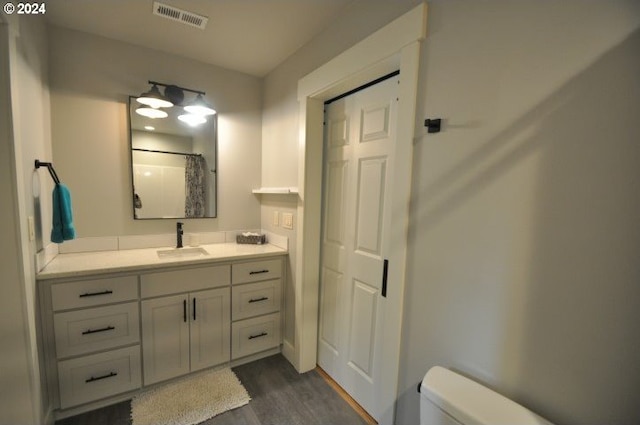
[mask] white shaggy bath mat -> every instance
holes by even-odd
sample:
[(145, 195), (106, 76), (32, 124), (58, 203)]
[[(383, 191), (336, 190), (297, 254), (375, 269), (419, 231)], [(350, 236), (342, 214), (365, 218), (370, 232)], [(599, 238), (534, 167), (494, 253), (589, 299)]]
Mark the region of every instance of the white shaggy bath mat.
[(226, 411), (248, 404), (250, 398), (246, 390), (231, 369), (226, 368), (210, 372), (207, 372), (159, 387), (136, 396), (131, 403), (131, 411), (132, 425), (195, 425)]

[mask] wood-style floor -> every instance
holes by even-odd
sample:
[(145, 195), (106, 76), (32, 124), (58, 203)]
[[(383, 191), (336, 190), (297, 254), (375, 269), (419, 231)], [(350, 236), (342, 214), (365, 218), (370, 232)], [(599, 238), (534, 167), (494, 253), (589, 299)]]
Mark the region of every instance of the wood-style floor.
[[(237, 409), (227, 412), (202, 423), (202, 425), (366, 425), (367, 423), (315, 370), (300, 375), (281, 355), (277, 355), (232, 368), (249, 393), (251, 400), (249, 404)], [(127, 401), (73, 417), (57, 421), (55, 425), (130, 425), (130, 403)]]

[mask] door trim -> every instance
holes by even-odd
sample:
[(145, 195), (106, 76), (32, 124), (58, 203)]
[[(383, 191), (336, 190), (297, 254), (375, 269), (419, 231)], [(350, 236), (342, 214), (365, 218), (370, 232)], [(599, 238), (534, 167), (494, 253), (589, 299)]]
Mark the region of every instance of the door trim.
[[(391, 239), (389, 279), (388, 297), (403, 297), (410, 193), (412, 148), (416, 121), (416, 102), (421, 40), (425, 39), (427, 6), (424, 2), (301, 79), (298, 84), (299, 116), (299, 135), (298, 186), (300, 190), (297, 211), (299, 225), (297, 235), (298, 258), (295, 265), (295, 342), (293, 347), (285, 345), (283, 352), (299, 372), (310, 371), (316, 367), (319, 288), (323, 146), (323, 102), (395, 70), (400, 70), (397, 143), (400, 147), (396, 153), (396, 167), (393, 178), (393, 187), (403, 189), (394, 191), (391, 202), (393, 206), (405, 204), (406, 208), (392, 208), (392, 234), (397, 236)], [(387, 358), (392, 360), (385, 369), (383, 381), (390, 384), (380, 388), (382, 399), (396, 400), (399, 365), (399, 350), (401, 339), (402, 312), (400, 311), (385, 320), (384, 337), (393, 352)], [(392, 424), (394, 416), (394, 405), (385, 406), (380, 424)]]

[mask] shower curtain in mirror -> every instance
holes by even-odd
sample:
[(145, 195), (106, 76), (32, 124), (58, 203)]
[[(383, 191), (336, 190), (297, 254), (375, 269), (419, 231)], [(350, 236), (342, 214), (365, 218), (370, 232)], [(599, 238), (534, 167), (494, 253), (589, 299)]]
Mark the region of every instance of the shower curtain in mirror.
[(185, 217), (205, 217), (206, 207), (206, 161), (204, 157), (200, 155), (186, 155), (185, 176)]

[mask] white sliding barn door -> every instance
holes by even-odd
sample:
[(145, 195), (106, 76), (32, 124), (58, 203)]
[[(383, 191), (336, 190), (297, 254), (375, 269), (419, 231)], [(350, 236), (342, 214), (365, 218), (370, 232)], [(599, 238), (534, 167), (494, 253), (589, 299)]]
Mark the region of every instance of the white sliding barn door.
[(378, 389), (386, 384), (380, 379), (385, 362), (383, 355), (382, 324), (386, 311), (397, 311), (402, 307), (390, 305), (401, 300), (392, 301), (383, 295), (383, 275), (385, 271), (385, 261), (389, 256), (391, 204), (386, 201), (392, 190), (397, 112), (398, 75), (326, 105), (325, 114), (325, 147), (323, 220), (318, 347), (318, 364), (372, 416), (377, 420), (382, 414), (379, 406), (393, 405), (393, 400), (380, 400), (386, 395)]

